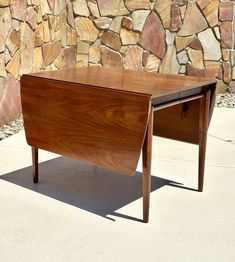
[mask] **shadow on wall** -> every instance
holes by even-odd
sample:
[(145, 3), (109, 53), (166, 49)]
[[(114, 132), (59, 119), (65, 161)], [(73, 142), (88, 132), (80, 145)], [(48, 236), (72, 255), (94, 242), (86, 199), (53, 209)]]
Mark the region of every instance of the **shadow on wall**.
[[(137, 172), (135, 176), (130, 177), (83, 163), (77, 160), (67, 159), (69, 158), (60, 157), (40, 164), (39, 168), (40, 170), (39, 183), (35, 185), (32, 181), (32, 168), (29, 167), (12, 172), (1, 176), (0, 179), (7, 181), (39, 193), (98, 215), (114, 221), (116, 220), (107, 216), (110, 215), (120, 217), (140, 222), (143, 220), (116, 212), (120, 208), (131, 203), (136, 200), (142, 197), (141, 184), (141, 173)], [(158, 177), (152, 176), (151, 191), (152, 192), (164, 186), (173, 186), (193, 190), (193, 189), (183, 187), (182, 184), (169, 180)], [(142, 210), (140, 210), (140, 214), (142, 215)]]

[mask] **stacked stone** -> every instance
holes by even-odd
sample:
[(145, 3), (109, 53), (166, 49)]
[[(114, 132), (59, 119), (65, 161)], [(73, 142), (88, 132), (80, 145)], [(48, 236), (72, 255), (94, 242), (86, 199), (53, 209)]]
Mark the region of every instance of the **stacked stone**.
[(218, 80), (218, 92), (224, 92), (233, 87), (232, 81), (235, 76), (234, 61), (233, 40), (232, 36), (234, 1), (204, 0), (158, 0), (154, 1), (144, 0), (87, 0), (75, 0), (73, 3), (76, 16), (75, 23), (78, 36), (77, 57), (77, 64), (81, 66), (96, 65), (112, 66), (135, 70), (142, 70), (154, 72), (181, 74), (196, 76), (217, 76)]
[(57, 70), (66, 67), (71, 67), (75, 66), (76, 56), (76, 43), (77, 39), (74, 22), (73, 20), (67, 20), (67, 14), (73, 12), (71, 2), (63, 0), (0, 0), (0, 92), (0, 126), (16, 118), (21, 113), (20, 96), (20, 86), (19, 79), (22, 74), (44, 70)]

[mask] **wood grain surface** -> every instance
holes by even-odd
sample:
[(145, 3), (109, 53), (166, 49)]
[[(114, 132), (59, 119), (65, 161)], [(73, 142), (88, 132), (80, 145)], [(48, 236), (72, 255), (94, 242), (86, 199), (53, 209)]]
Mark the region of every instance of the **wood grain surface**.
[(184, 93), (199, 87), (214, 83), (217, 81), (212, 78), (204, 78), (187, 76), (151, 73), (142, 71), (137, 71), (100, 67), (89, 67), (87, 68), (75, 68), (58, 71), (54, 71), (35, 73), (29, 75), (39, 78), (44, 78), (57, 80), (67, 82), (88, 86), (98, 87), (102, 89), (111, 89), (120, 90), (127, 92), (149, 95), (153, 98), (164, 97), (167, 95), (176, 94), (181, 92)]
[(24, 75), (21, 79), (22, 104), (27, 143), (34, 147), (43, 149), (63, 155), (89, 162), (93, 164), (129, 175), (133, 175), (135, 173), (141, 150), (146, 130), (150, 108), (150, 96), (123, 92), (112, 90), (101, 90), (101, 89), (72, 83), (57, 81)]

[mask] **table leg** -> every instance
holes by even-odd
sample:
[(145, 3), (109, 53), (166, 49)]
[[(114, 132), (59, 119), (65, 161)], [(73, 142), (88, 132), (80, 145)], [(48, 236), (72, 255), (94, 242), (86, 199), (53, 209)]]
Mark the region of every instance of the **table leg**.
[(149, 219), (149, 204), (150, 200), (151, 180), (151, 165), (152, 149), (152, 145), (153, 125), (153, 108), (151, 108), (148, 124), (144, 141), (142, 153), (143, 161), (142, 185), (143, 195), (143, 220), (146, 224), (147, 223)]
[(209, 122), (210, 101), (211, 90), (207, 90), (204, 95), (201, 99), (200, 102), (199, 121), (199, 158), (198, 177), (198, 191), (201, 192), (203, 191), (204, 177), (205, 164), (206, 150), (207, 134)]
[(38, 148), (32, 147), (32, 156), (33, 172), (33, 181), (34, 183), (38, 183)]

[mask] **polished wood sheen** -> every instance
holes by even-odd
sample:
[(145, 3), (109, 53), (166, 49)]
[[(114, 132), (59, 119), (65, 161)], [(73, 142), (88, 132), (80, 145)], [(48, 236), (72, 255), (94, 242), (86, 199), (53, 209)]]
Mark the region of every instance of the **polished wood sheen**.
[(148, 223), (151, 179), (152, 135), (165, 137), (199, 145), (199, 160), (198, 187), (199, 191), (203, 190), (207, 130), (213, 110), (216, 80), (209, 78), (188, 77), (176, 75), (169, 75), (117, 69), (94, 67), (88, 68), (77, 68), (58, 71), (35, 73), (21, 76), (21, 86), (22, 106), (27, 143), (32, 146), (34, 183), (38, 182), (38, 148), (43, 149), (74, 158), (128, 175), (134, 175), (137, 165), (141, 150), (143, 151), (143, 172), (142, 176), (143, 196), (143, 221)]

